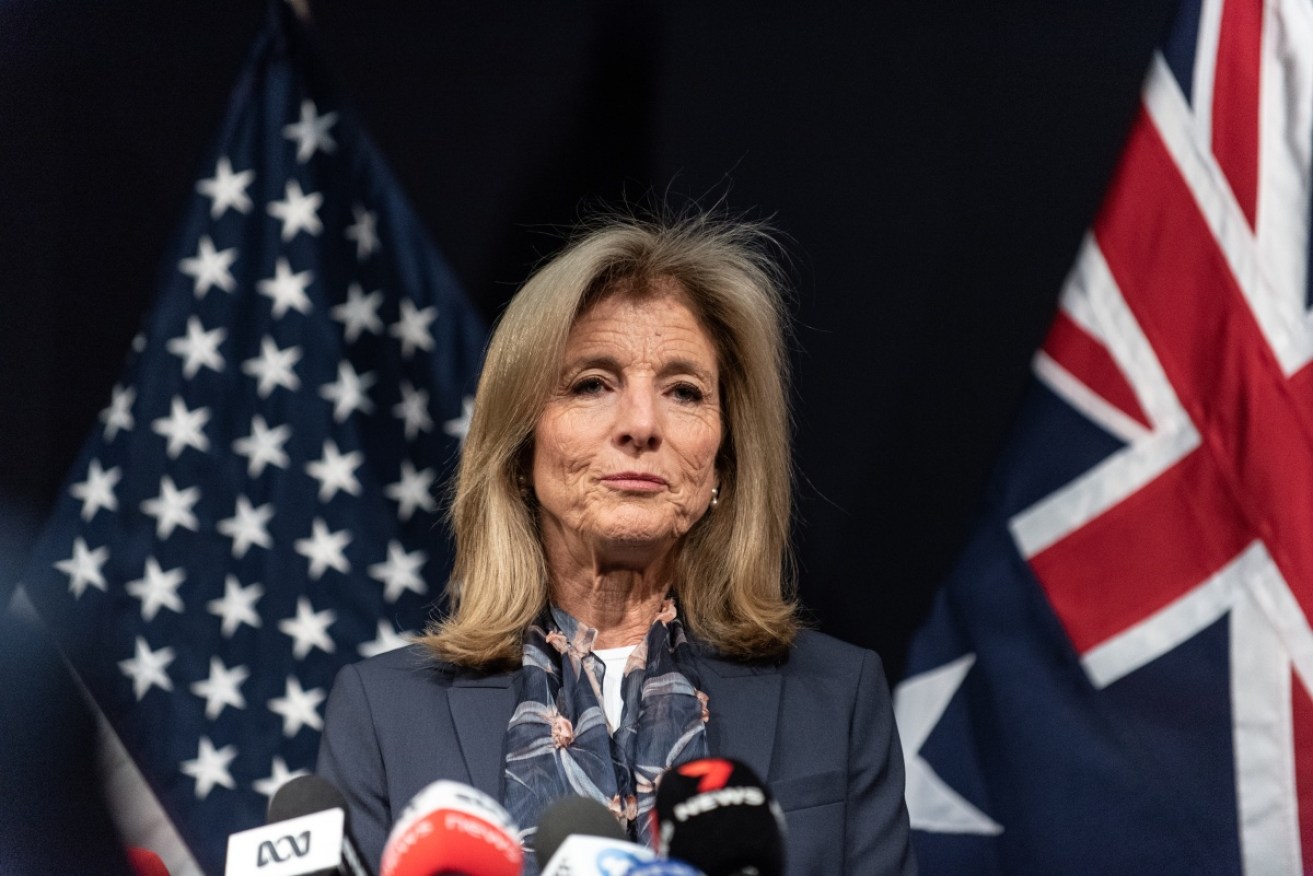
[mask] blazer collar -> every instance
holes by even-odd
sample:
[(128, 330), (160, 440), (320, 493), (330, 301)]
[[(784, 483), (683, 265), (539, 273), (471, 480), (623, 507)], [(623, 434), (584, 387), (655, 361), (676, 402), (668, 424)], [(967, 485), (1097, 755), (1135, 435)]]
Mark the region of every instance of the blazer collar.
[(713, 756), (734, 758), (745, 762), (764, 780), (769, 776), (778, 719), (782, 678), (778, 665), (746, 663), (719, 658), (705, 646), (698, 645), (696, 651), (702, 686), (708, 697), (709, 722), (707, 727), (709, 748)]
[(504, 771), (504, 747), (507, 728), (516, 705), (517, 691), (514, 671), (482, 675), (459, 671), (454, 678), (449, 693), (450, 710), (462, 756), (465, 762), (471, 785), (498, 800), (502, 798), (502, 783)]

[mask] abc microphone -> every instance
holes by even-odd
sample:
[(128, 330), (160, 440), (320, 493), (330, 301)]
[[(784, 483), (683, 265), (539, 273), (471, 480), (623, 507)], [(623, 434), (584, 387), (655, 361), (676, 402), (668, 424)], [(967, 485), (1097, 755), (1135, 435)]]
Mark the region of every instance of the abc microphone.
[(785, 867), (784, 816), (762, 782), (747, 765), (732, 759), (703, 758), (675, 767), (662, 775), (657, 788), (654, 812), (659, 854), (674, 857), (692, 864), (708, 876), (783, 876)]
[(305, 775), (291, 779), (276, 791), (270, 802), (265, 826), (234, 834), (229, 837), (225, 876), (372, 876), (348, 830), (345, 798), (330, 782), (316, 775)]
[(440, 780), (425, 787), (407, 805), (393, 826), (384, 848), (380, 876), (520, 876), (524, 854), (517, 836), (518, 831), (506, 810), (493, 798), (469, 786), (454, 781)]

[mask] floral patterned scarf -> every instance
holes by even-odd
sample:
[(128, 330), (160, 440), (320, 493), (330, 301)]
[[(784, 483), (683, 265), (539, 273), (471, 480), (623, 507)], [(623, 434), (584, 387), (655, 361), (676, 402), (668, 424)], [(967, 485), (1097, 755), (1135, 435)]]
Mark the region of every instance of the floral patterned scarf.
[(503, 801), (530, 846), (540, 815), (553, 801), (572, 794), (593, 798), (610, 809), (634, 841), (650, 846), (655, 778), (669, 767), (708, 755), (706, 735), (707, 705), (673, 600), (666, 599), (644, 642), (637, 646), (625, 665), (621, 689), (624, 707), (619, 726), (611, 734), (603, 705), (602, 687), (605, 665), (592, 651), (597, 632), (554, 606), (525, 631), (519, 700), (509, 724)]

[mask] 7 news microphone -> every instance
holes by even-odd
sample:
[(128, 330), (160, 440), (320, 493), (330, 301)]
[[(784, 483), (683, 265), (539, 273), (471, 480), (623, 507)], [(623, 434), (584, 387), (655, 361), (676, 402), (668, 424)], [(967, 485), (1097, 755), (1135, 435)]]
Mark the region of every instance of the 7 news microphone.
[(654, 811), (658, 852), (690, 863), (708, 876), (783, 876), (785, 868), (784, 816), (769, 791), (751, 768), (739, 761), (722, 758), (705, 758), (687, 762), (664, 773), (658, 783)]
[(266, 825), (231, 835), (228, 844), (225, 876), (374, 876), (365, 863), (349, 831), (346, 802), (339, 790), (326, 780), (313, 774), (292, 778), (277, 790), (270, 801)]

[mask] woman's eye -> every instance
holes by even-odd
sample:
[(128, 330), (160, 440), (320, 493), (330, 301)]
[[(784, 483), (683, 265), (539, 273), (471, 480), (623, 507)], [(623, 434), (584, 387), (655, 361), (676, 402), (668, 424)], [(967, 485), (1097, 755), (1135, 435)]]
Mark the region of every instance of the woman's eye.
[(571, 394), (582, 396), (595, 395), (601, 392), (605, 386), (604, 382), (598, 377), (586, 377), (575, 382), (571, 387)]
[(689, 384), (678, 384), (673, 387), (671, 392), (673, 397), (682, 402), (695, 403), (700, 402), (704, 399), (705, 395), (701, 389), (696, 386)]

